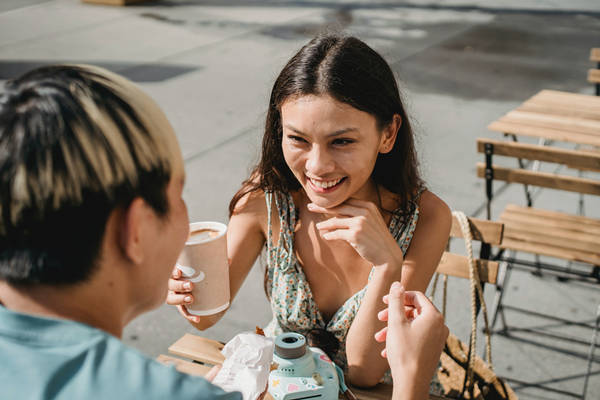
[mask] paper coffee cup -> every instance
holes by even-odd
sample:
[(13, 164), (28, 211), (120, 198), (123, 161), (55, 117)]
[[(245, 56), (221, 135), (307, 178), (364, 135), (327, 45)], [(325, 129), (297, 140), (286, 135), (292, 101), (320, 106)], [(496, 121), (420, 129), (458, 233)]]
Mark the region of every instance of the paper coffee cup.
[(227, 225), (217, 222), (198, 222), (190, 224), (190, 232), (184, 248), (177, 261), (176, 267), (182, 272), (183, 278), (192, 282), (194, 302), (185, 306), (191, 314), (202, 316), (215, 314), (226, 309), (230, 304), (229, 268), (226, 239)]

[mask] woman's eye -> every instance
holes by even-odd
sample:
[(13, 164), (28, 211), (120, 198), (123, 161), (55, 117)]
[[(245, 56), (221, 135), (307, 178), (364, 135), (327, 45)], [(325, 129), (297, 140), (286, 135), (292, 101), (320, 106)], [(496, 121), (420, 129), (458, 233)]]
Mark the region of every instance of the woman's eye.
[(292, 142), (301, 143), (306, 143), (307, 141), (303, 138), (299, 136), (292, 135), (288, 135), (288, 139), (292, 141)]
[(350, 139), (340, 138), (339, 139), (335, 139), (332, 143), (335, 145), (342, 146), (354, 143), (354, 140)]

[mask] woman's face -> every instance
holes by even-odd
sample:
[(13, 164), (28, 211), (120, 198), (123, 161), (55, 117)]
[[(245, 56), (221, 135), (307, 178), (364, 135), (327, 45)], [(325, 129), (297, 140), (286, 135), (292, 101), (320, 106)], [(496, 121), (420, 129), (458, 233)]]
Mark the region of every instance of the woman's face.
[(319, 206), (329, 208), (339, 205), (351, 197), (370, 200), (374, 193), (374, 184), (370, 179), (378, 154), (390, 151), (394, 143), (398, 126), (386, 128), (382, 131), (378, 131), (375, 116), (338, 101), (328, 95), (307, 95), (286, 100), (281, 107), (281, 113), (283, 134), (282, 143), (283, 155), (288, 166), (300, 183), (311, 201)]

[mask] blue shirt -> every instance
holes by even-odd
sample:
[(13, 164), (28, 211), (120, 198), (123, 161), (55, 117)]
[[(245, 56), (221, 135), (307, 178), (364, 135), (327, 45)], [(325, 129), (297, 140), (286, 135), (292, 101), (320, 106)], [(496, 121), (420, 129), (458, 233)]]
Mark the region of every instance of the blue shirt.
[(173, 368), (159, 363), (126, 346), (116, 338), (103, 331), (84, 324), (68, 320), (47, 318), (14, 312), (0, 306), (0, 400), (27, 399), (106, 399), (110, 400), (131, 399), (149, 400), (154, 399), (241, 400), (242, 396), (238, 392), (227, 393), (204, 379), (180, 373)]

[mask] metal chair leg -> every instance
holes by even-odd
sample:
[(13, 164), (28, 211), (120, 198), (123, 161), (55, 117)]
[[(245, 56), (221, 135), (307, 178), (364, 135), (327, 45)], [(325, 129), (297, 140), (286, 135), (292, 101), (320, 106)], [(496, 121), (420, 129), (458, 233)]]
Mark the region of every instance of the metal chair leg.
[(503, 261), (500, 265), (499, 269), (502, 276), (498, 278), (498, 282), (496, 286), (496, 291), (493, 304), (492, 311), (492, 321), (490, 327), (493, 330), (497, 320), (499, 314), (501, 315), (503, 327), (503, 331), (507, 329), (507, 326), (502, 305), (503, 298), (504, 292), (507, 288), (512, 268), (512, 266), (509, 262)]
[(587, 369), (586, 374), (584, 381), (584, 385), (583, 389), (582, 400), (586, 400), (585, 399), (587, 393), (587, 390), (589, 378), (591, 374), (592, 365), (594, 357), (594, 352), (596, 345), (596, 341), (599, 328), (600, 324), (600, 304), (597, 309), (596, 316), (595, 326), (592, 338), (588, 355)]

